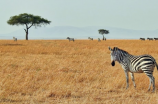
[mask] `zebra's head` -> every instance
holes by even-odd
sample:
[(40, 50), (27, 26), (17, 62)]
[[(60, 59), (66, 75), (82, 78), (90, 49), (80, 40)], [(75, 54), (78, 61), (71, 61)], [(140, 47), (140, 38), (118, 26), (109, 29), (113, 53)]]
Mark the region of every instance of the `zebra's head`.
[(115, 61), (117, 61), (117, 49), (119, 48), (115, 47), (113, 49), (109, 47), (109, 49), (111, 52), (111, 65), (114, 66), (115, 66)]
[(120, 63), (123, 59), (124, 58), (125, 58), (128, 53), (128, 52), (125, 51), (116, 47), (113, 48), (113, 49), (109, 47), (109, 49), (111, 52), (111, 61), (112, 61), (111, 65), (114, 66), (115, 66), (115, 61), (118, 61)]

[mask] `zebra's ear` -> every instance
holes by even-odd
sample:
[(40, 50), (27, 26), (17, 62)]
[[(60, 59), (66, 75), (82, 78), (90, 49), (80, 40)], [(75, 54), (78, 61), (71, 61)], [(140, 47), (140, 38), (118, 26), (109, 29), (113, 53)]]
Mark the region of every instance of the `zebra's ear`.
[(114, 47), (113, 50), (116, 51), (117, 49), (117, 47)]
[(111, 46), (108, 47), (110, 51), (112, 51), (114, 50), (109, 47)]

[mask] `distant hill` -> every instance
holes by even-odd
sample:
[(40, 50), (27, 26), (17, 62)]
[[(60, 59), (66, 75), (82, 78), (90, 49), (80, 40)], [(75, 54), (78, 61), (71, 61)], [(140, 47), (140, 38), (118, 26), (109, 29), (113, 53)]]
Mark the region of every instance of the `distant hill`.
[[(36, 29), (34, 28), (30, 28), (29, 31), (29, 39), (66, 39), (66, 37), (72, 37), (76, 39), (88, 39), (88, 37), (91, 37), (95, 39), (100, 38), (102, 38), (102, 34), (101, 36), (98, 32), (99, 29), (105, 29), (109, 30), (110, 33), (104, 36), (108, 39), (139, 39), (141, 37), (147, 38), (148, 37), (158, 37), (158, 30), (134, 30), (118, 28), (106, 27), (93, 26), (85, 27), (81, 27), (63, 26), (57, 26), (55, 27), (50, 27), (52, 28), (44, 27), (40, 27)], [(0, 39), (12, 39), (12, 37), (17, 37), (19, 39), (25, 39), (25, 33), (23, 29), (19, 29), (18, 31), (15, 31), (11, 33), (5, 34), (0, 34)]]

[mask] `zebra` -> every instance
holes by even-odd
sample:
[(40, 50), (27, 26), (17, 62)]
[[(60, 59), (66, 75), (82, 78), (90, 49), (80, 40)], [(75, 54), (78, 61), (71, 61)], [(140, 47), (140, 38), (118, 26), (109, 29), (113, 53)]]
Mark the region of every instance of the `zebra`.
[(93, 38), (88, 37), (88, 39), (93, 40)]
[(152, 38), (147, 38), (148, 41), (149, 39), (149, 41), (154, 39)]
[(140, 40), (144, 40), (145, 42), (145, 38), (140, 38)]
[(155, 38), (153, 39), (158, 40), (158, 38)]
[(13, 40), (16, 41), (17, 41), (17, 38), (13, 37)]
[(150, 80), (149, 82), (149, 86), (148, 91), (150, 90), (151, 84), (153, 84), (153, 93), (155, 90), (155, 79), (153, 75), (154, 67), (156, 66), (158, 71), (158, 66), (155, 60), (152, 56), (148, 55), (144, 55), (136, 56), (132, 55), (125, 51), (116, 47), (115, 46), (112, 50), (109, 46), (109, 50), (111, 51), (111, 61), (112, 61), (111, 65), (114, 66), (115, 66), (115, 61), (118, 61), (121, 65), (124, 70), (126, 78), (126, 84), (127, 82), (126, 90), (129, 86), (129, 82), (128, 73), (132, 74), (131, 75), (131, 78), (133, 82), (134, 87), (136, 87), (136, 85), (134, 79), (134, 73), (143, 73), (143, 72), (148, 76)]
[(69, 42), (72, 41), (74, 42), (74, 38), (70, 38), (68, 37), (65, 39), (69, 39)]
[(101, 41), (99, 37), (98, 40), (99, 43)]

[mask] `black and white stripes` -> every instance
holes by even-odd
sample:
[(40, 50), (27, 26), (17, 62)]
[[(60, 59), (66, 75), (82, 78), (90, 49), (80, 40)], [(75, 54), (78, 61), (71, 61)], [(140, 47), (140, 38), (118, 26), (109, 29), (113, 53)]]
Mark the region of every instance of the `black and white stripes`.
[(155, 38), (153, 39), (158, 40), (158, 38)]
[(153, 40), (153, 38), (147, 38), (147, 40)]
[(149, 87), (148, 89), (149, 91), (152, 83), (153, 85), (153, 92), (155, 89), (155, 78), (153, 76), (154, 67), (156, 66), (158, 70), (158, 66), (155, 60), (152, 56), (148, 55), (144, 55), (136, 56), (132, 55), (125, 51), (116, 47), (115, 46), (112, 50), (109, 46), (109, 50), (111, 51), (111, 59), (112, 63), (111, 63), (113, 67), (115, 65), (115, 61), (118, 61), (121, 65), (124, 70), (126, 77), (126, 81), (127, 85), (126, 88), (130, 87), (129, 86), (128, 75), (129, 72), (131, 74), (132, 82), (133, 80), (134, 87), (136, 87), (134, 79), (134, 74), (132, 73), (143, 73), (143, 72), (149, 77), (150, 81)]
[(69, 42), (72, 41), (74, 42), (74, 38), (67, 37), (66, 39), (70, 40), (69, 41)]
[(93, 40), (93, 38), (88, 37), (88, 39)]
[(140, 40), (144, 40), (145, 42), (145, 38), (140, 38)]
[[(158, 38), (148, 38), (146, 39), (150, 41), (151, 40), (156, 40), (154, 41), (158, 40)], [(145, 38), (140, 38), (140, 40), (144, 40), (145, 42)]]
[(99, 43), (101, 41), (99, 37), (98, 40)]
[(17, 41), (17, 38), (13, 37), (13, 40), (16, 41)]

